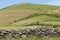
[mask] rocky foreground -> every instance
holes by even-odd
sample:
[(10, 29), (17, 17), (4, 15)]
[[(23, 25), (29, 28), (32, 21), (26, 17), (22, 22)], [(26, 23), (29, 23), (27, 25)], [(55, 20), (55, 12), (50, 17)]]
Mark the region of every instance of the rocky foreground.
[(0, 30), (0, 38), (21, 38), (30, 36), (34, 36), (43, 37), (48, 37), (46, 38), (51, 37), (60, 37), (60, 28), (33, 28), (35, 29), (30, 28), (26, 28), (26, 29), (14, 30)]

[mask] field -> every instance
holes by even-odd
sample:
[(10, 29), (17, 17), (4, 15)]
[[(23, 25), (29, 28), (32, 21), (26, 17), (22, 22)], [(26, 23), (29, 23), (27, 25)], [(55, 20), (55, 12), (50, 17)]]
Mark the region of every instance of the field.
[[(21, 3), (23, 4), (18, 4), (14, 5), (1, 9), (0, 10), (0, 29), (3, 29), (14, 30), (12, 29), (16, 30), (26, 28), (31, 27), (35, 28), (33, 27), (37, 27), (37, 25), (40, 26), (44, 27), (42, 26), (49, 27), (59, 27), (60, 29), (60, 6), (47, 5), (43, 4), (37, 4), (25, 3)], [(29, 37), (27, 38), (15, 38), (11, 39), (7, 38), (6, 40), (60, 40), (60, 38), (55, 37), (57, 38), (47, 38), (33, 37)], [(2, 39), (0, 40), (4, 40), (6, 39)]]

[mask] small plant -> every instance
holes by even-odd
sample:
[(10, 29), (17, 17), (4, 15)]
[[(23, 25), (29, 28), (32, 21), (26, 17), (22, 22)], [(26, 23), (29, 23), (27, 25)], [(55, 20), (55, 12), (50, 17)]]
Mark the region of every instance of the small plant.
[(16, 20), (13, 22), (18, 22)]
[(39, 21), (36, 21), (36, 25), (39, 25)]
[(58, 25), (54, 25), (53, 28), (56, 28), (57, 26)]

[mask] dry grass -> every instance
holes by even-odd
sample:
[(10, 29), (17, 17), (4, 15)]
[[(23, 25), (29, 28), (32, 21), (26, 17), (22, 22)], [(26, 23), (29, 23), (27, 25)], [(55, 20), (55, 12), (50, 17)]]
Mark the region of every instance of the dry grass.
[(38, 11), (30, 10), (23, 10), (25, 11), (19, 10), (2, 10), (4, 11), (0, 11), (0, 24), (7, 24), (13, 22), (14, 20), (18, 20), (19, 19), (27, 16), (36, 12)]

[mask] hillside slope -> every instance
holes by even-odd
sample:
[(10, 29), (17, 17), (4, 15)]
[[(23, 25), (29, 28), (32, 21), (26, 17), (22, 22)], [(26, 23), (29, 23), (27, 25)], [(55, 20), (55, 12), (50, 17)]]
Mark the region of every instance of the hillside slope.
[(15, 10), (13, 9), (18, 10), (46, 10), (53, 9), (51, 10), (55, 9), (59, 9), (60, 7), (59, 6), (47, 5), (41, 4), (37, 4), (25, 3), (21, 3), (23, 4), (18, 4), (7, 7), (2, 9), (3, 10)]
[[(5, 28), (6, 26), (7, 29), (10, 28), (14, 29), (12, 28), (17, 27), (17, 29), (21, 27), (19, 26), (32, 26), (37, 25), (38, 22), (40, 24), (38, 25), (51, 26), (60, 26), (60, 6), (54, 6), (50, 5), (36, 4), (26, 3), (24, 4), (25, 3), (19, 4), (18, 4), (7, 7), (0, 10), (0, 25), (1, 27), (0, 28)], [(10, 27), (8, 27), (8, 26), (9, 26)]]

